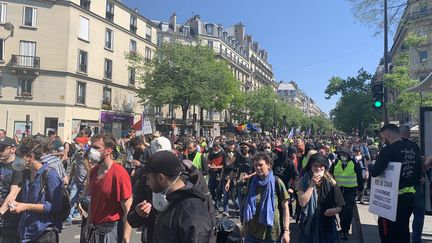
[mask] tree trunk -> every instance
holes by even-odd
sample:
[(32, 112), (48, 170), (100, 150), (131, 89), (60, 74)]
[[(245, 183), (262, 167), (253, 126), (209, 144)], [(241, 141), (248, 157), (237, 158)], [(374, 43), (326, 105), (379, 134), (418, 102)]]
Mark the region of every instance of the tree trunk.
[(185, 135), (186, 123), (187, 114), (188, 110), (189, 107), (187, 106), (182, 106), (182, 121), (181, 126), (180, 135), (183, 136)]
[(203, 114), (204, 110), (201, 106), (200, 109), (200, 136), (202, 137), (204, 135), (203, 128), (204, 123)]

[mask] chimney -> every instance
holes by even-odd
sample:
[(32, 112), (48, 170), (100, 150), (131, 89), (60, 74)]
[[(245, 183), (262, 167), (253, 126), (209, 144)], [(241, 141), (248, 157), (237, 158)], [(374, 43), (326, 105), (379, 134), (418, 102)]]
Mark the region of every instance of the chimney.
[(174, 30), (172, 31), (176, 32), (176, 24), (177, 26), (176, 17), (176, 13), (174, 12), (172, 16), (171, 16), (169, 21), (170, 25), (170, 27)]
[(234, 35), (238, 41), (239, 41), (241, 45), (243, 45), (245, 37), (245, 28), (244, 26), (241, 22), (239, 23), (234, 26)]

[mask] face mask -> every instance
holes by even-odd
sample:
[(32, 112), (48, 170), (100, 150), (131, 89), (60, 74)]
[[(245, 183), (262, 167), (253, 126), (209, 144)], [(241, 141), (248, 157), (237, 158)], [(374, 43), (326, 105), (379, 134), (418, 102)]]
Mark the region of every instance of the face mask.
[(160, 193), (152, 193), (152, 206), (158, 211), (163, 212), (169, 209), (170, 204), (167, 200), (166, 198), (166, 194), (172, 185), (176, 183), (176, 182), (180, 177), (180, 173), (173, 183)]
[(91, 148), (89, 152), (89, 156), (88, 154), (90, 160), (93, 161), (98, 162), (96, 163), (101, 163), (102, 161), (102, 157), (101, 152), (100, 152), (97, 150), (93, 148)]
[(321, 171), (315, 174), (319, 176), (319, 177), (323, 177), (325, 172), (326, 171)]
[(271, 153), (271, 149), (265, 149), (265, 152), (270, 153)]
[(15, 157), (17, 158), (13, 161), (12, 166), (12, 168), (16, 171), (24, 171), (27, 167), (26, 163), (23, 158)]
[(345, 156), (341, 156), (341, 160), (344, 162), (345, 162), (349, 159)]
[(228, 152), (228, 156), (231, 158), (234, 156), (234, 152)]

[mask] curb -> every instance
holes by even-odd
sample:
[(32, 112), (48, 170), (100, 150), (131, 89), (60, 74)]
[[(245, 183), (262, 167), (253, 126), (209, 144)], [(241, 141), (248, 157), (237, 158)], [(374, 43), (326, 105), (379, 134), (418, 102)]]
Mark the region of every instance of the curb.
[(353, 230), (354, 232), (354, 229), (358, 230), (360, 238), (359, 241), (363, 243), (364, 243), (364, 239), (362, 229), (362, 225), (360, 219), (359, 210), (358, 212), (357, 202), (354, 207), (354, 215), (352, 223)]

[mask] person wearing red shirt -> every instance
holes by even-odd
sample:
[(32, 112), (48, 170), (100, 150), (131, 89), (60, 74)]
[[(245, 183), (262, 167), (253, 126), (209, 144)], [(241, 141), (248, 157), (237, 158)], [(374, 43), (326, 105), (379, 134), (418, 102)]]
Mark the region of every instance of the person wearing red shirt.
[[(131, 228), (127, 221), (126, 217), (132, 202), (132, 189), (130, 177), (124, 168), (113, 160), (113, 153), (116, 147), (116, 140), (114, 136), (110, 134), (102, 134), (93, 136), (91, 148), (89, 154), (89, 159), (98, 163), (90, 172), (89, 191), (91, 198), (89, 217), (90, 224), (86, 242), (92, 243), (107, 242), (119, 242), (128, 243), (130, 238)], [(123, 225), (119, 233), (117, 229), (118, 224)]]

